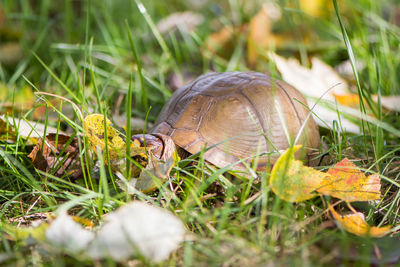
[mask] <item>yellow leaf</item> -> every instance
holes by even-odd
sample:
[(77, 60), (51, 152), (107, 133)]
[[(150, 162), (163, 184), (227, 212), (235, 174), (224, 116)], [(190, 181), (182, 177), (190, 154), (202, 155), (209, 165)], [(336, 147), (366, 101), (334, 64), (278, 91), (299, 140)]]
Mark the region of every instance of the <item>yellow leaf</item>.
[[(357, 108), (359, 107), (360, 99), (358, 95), (359, 94), (354, 94), (350, 93), (342, 95), (333, 93), (333, 95), (338, 102), (339, 104), (347, 106)], [(381, 96), (380, 102), (381, 102), (382, 107), (390, 111), (400, 111), (400, 106), (399, 104), (400, 100), (400, 96), (396, 95), (392, 96)], [(378, 96), (376, 95), (372, 95), (372, 100), (377, 103), (378, 103)], [(364, 102), (366, 103), (365, 99)]]
[(14, 105), (17, 105), (19, 109), (24, 110), (32, 108), (32, 107), (34, 103), (34, 95), (31, 87), (27, 85), (21, 89), (17, 91), (14, 97)]
[[(132, 139), (130, 151), (130, 156), (133, 157), (138, 156), (147, 162), (141, 162), (144, 167), (142, 170), (134, 165), (131, 168), (132, 179), (125, 181), (126, 184), (120, 183), (121, 188), (130, 192), (130, 188), (132, 187), (145, 193), (155, 190), (167, 177), (172, 168), (173, 167), (178, 156), (174, 154), (164, 162), (153, 155), (151, 151), (146, 152), (146, 148), (140, 146), (140, 142)], [(92, 148), (95, 152), (99, 152), (105, 153), (106, 144), (105, 139), (104, 120), (106, 119), (107, 131), (107, 142), (110, 159), (110, 163), (109, 163), (113, 170), (126, 175), (126, 143), (119, 132), (111, 126), (111, 122), (106, 118), (101, 114), (93, 114), (87, 116), (84, 121), (84, 127)]]
[(10, 239), (24, 243), (28, 241), (29, 238), (32, 238), (38, 241), (44, 241), (46, 238), (45, 233), (49, 226), (48, 222), (43, 222), (38, 225), (39, 226), (33, 227), (19, 227), (7, 224), (3, 224), (3, 228), (7, 234), (8, 234)]
[(334, 210), (332, 206), (329, 206), (330, 211), (337, 222), (341, 227), (347, 231), (356, 235), (361, 236), (381, 237), (385, 235), (390, 231), (391, 227), (387, 226), (381, 227), (369, 226), (366, 222), (363, 214), (359, 212), (346, 215), (340, 215)]
[(326, 11), (329, 6), (330, 2), (331, 1), (321, 0), (299, 0), (300, 7), (303, 12), (314, 17), (321, 17), (325, 16), (327, 12)]
[(359, 107), (360, 100), (358, 94), (354, 94), (350, 93), (346, 94), (338, 94), (332, 93), (332, 94), (338, 102), (339, 104), (352, 107)]
[(270, 185), (274, 193), (284, 200), (292, 202), (297, 202), (310, 199), (318, 195), (315, 190), (320, 186), (322, 180), (326, 175), (326, 174), (309, 167), (304, 166), (302, 162), (294, 159), (295, 152), (302, 146), (298, 145), (291, 148), (287, 149), (277, 160), (271, 172)]
[(0, 101), (2, 102), (6, 100), (8, 88), (7, 87), (5, 84), (0, 82)]
[(354, 164), (347, 159), (345, 159), (338, 163), (326, 173), (321, 172), (309, 167), (304, 166), (302, 162), (294, 158), (295, 153), (301, 146), (295, 146), (285, 151), (278, 159), (271, 172), (270, 185), (274, 193), (286, 201), (295, 202), (303, 201), (315, 197), (318, 193), (349, 201), (368, 201), (380, 199), (380, 178), (378, 174), (367, 176), (360, 171)]
[[(109, 154), (111, 159), (115, 159), (119, 157), (119, 155), (124, 154), (125, 146), (125, 142), (115, 129), (111, 126), (111, 122), (101, 114), (91, 114), (86, 117), (84, 121), (84, 127), (90, 143), (94, 151), (97, 151), (97, 147), (102, 151), (104, 151), (106, 143), (104, 138), (107, 131), (107, 142), (109, 146)], [(106, 119), (106, 131), (104, 127), (104, 119)]]
[(318, 192), (325, 195), (329, 195), (334, 197), (348, 201), (361, 201), (380, 200), (380, 187), (381, 187), (379, 175), (375, 174), (368, 177), (359, 170), (356, 165), (345, 158), (333, 167), (328, 170), (327, 175), (321, 183), (321, 187), (317, 189)]

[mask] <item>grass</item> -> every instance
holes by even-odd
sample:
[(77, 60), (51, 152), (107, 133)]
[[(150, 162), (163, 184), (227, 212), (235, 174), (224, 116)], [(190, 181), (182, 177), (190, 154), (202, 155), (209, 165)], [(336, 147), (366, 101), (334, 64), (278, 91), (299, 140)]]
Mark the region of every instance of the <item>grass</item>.
[[(8, 21), (0, 25), (0, 46), (7, 42), (16, 43), (22, 50), (20, 59), (12, 63), (0, 63), (0, 81), (9, 90), (3, 102), (14, 103), (19, 92), (28, 84), (37, 92), (42, 91), (62, 96), (73, 101), (84, 114), (103, 113), (113, 120), (117, 115), (142, 118), (147, 123), (154, 122), (162, 107), (171, 95), (169, 82), (173, 74), (187, 82), (189, 78), (210, 71), (247, 70), (245, 40), (240, 36), (230, 44), (228, 56), (224, 52), (211, 55), (204, 52), (207, 36), (222, 25), (238, 26), (247, 21), (260, 9), (260, 3), (249, 5), (241, 1), (211, 2), (198, 7), (186, 1), (65, 1), (62, 5), (53, 1), (3, 1), (0, 6)], [(83, 179), (76, 181), (35, 170), (28, 156), (32, 147), (20, 136), (15, 143), (0, 142), (0, 225), (18, 224), (18, 220), (27, 225), (37, 216), (64, 206), (72, 213), (97, 223), (102, 221), (104, 215), (132, 199), (147, 201), (172, 211), (183, 221), (192, 236), (161, 266), (180, 265), (238, 265), (242, 266), (266, 264), (287, 265), (333, 265), (338, 263), (359, 265), (384, 264), (396, 260), (398, 253), (398, 234), (391, 238), (373, 239), (357, 237), (339, 229), (328, 219), (326, 199), (319, 198), (296, 204), (287, 203), (277, 198), (268, 186), (269, 170), (259, 174), (259, 179), (233, 178), (225, 169), (217, 170), (207, 165), (202, 157), (184, 159), (172, 172), (174, 192), (169, 189), (169, 183), (164, 183), (156, 193), (131, 196), (117, 188), (113, 174), (106, 165), (100, 164), (95, 168), (87, 140), (76, 134), (82, 141), (80, 163), (87, 168)], [(282, 11), (282, 19), (275, 31), (289, 31), (291, 37), (276, 51), (280, 54), (299, 57), (306, 66), (311, 56), (317, 56), (333, 66), (350, 57), (356, 79), (355, 86), (359, 95), (368, 100), (374, 95), (400, 95), (400, 45), (400, 28), (394, 24), (389, 10), (395, 9), (395, 1), (381, 1), (363, 0), (334, 8), (331, 2), (325, 15), (315, 18), (301, 11), (297, 1), (279, 1)], [(378, 203), (358, 204), (357, 209), (365, 213), (370, 224), (379, 225), (392, 224), (399, 230), (399, 175), (400, 149), (396, 130), (389, 131), (379, 123), (363, 121), (363, 133), (358, 135), (320, 129), (327, 156), (319, 168), (325, 169), (338, 160), (345, 157), (355, 160), (360, 168), (381, 174), (383, 178), (383, 201)], [(41, 121), (47, 126), (53, 126), (60, 130), (82, 133), (81, 114), (70, 104), (42, 94), (31, 109), (21, 110), (12, 105), (10, 117)], [(113, 261), (91, 262), (76, 255), (45, 255), (34, 246), (12, 241), (0, 230), (0, 263), (10, 265), (90, 265), (94, 264), (117, 265)], [(171, 13), (188, 9), (204, 14), (204, 23), (191, 33), (177, 31), (164, 35), (158, 31), (155, 22)], [(400, 131), (399, 114), (386, 112), (379, 103), (367, 101), (360, 111), (371, 110), (377, 121), (384, 122)], [(275, 73), (272, 65), (268, 62), (261, 62), (254, 70)], [(35, 118), (34, 110), (45, 107), (42, 118)], [(134, 133), (135, 126), (128, 123), (126, 133)], [(130, 262), (145, 265), (150, 263), (139, 259)], [(358, 69), (357, 62), (363, 62), (366, 68)], [(376, 255), (377, 248), (381, 255), (380, 261)]]

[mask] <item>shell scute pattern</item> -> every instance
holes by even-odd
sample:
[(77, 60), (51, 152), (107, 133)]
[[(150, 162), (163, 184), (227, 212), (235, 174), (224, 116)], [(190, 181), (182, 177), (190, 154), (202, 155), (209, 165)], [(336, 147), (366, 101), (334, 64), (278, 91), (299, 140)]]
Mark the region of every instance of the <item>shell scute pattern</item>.
[[(265, 154), (259, 160), (258, 169), (264, 168), (267, 163), (275, 161), (277, 157), (264, 156), (273, 150), (285, 150), (289, 144), (289, 139), (294, 140), (309, 111), (300, 102), (307, 104), (302, 95), (295, 89), (282, 81), (271, 79), (268, 75), (255, 72), (227, 72), (225, 73), (210, 73), (202, 76), (186, 86), (178, 90), (163, 109), (152, 131), (154, 133), (159, 133), (171, 136), (176, 145), (193, 154), (199, 152), (202, 148), (216, 145), (204, 154), (205, 159), (218, 166), (222, 167), (237, 162), (242, 158), (249, 163), (256, 154)], [(310, 117), (300, 140), (303, 145), (314, 148), (319, 145), (319, 133), (315, 123)], [(288, 129), (290, 137), (285, 136), (284, 126)], [(243, 169), (243, 164), (237, 164), (236, 169)]]

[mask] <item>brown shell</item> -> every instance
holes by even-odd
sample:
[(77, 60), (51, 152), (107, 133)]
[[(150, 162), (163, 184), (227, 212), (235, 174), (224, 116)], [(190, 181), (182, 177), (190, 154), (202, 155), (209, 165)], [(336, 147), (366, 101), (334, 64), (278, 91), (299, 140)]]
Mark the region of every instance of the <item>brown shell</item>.
[[(283, 124), (285, 125), (293, 143), (309, 112), (300, 102), (307, 106), (306, 100), (296, 89), (282, 81), (271, 79), (268, 75), (255, 72), (226, 72), (224, 73), (211, 73), (201, 76), (194, 81), (176, 91), (163, 109), (154, 127), (151, 132), (164, 134), (171, 136), (176, 145), (193, 154), (206, 147), (217, 145), (203, 154), (206, 160), (220, 167), (236, 163), (241, 159), (249, 163), (253, 162), (256, 155), (263, 154), (258, 158), (257, 169), (262, 170), (268, 162), (273, 163), (277, 157), (276, 153), (272, 157), (270, 151), (285, 150), (289, 145)], [(297, 143), (309, 148), (316, 148), (319, 144), (319, 135), (318, 128), (310, 115), (301, 136)], [(232, 169), (244, 169), (243, 163), (238, 163)], [(268, 152), (269, 156), (264, 155)]]

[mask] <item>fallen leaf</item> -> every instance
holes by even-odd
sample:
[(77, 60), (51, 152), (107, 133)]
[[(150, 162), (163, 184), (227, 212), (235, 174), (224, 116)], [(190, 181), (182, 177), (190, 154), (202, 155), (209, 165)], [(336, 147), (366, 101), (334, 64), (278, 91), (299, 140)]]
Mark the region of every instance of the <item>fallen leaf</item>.
[(327, 14), (326, 9), (328, 8), (329, 2), (330, 1), (322, 0), (299, 0), (300, 9), (307, 14), (310, 15), (314, 17), (322, 17), (326, 15)]
[(328, 170), (327, 174), (321, 182), (320, 187), (316, 189), (320, 194), (328, 195), (351, 202), (352, 201), (366, 201), (379, 200), (381, 197), (380, 187), (381, 187), (379, 174), (371, 175), (367, 177), (356, 165), (345, 158)]
[[(349, 92), (349, 86), (346, 80), (345, 80), (335, 71), (336, 70), (319, 59), (315, 57), (314, 56), (311, 60), (312, 65), (311, 72), (314, 76), (321, 80), (323, 84), (327, 85), (330, 87), (334, 86), (330, 92), (330, 94), (342, 95), (350, 93)], [(320, 92), (324, 92), (322, 90), (320, 88)]]
[[(132, 164), (131, 167), (131, 177), (125, 178), (127, 162), (126, 161), (126, 143), (119, 132), (111, 126), (111, 122), (107, 119), (108, 150), (110, 155), (110, 164), (112, 168), (117, 174), (121, 181), (118, 184), (120, 188), (130, 193), (135, 193), (135, 189), (144, 192), (149, 192), (157, 188), (168, 175), (175, 163), (175, 158), (173, 152), (164, 158), (158, 159), (149, 151), (136, 140), (131, 140), (130, 156), (145, 168), (142, 169)], [(106, 147), (104, 125), (104, 116), (100, 114), (93, 114), (86, 117), (84, 121), (84, 127), (92, 148), (96, 152), (99, 148), (104, 155)], [(162, 142), (172, 142), (170, 137)]]
[(18, 241), (28, 244), (32, 244), (32, 241), (44, 245), (41, 249), (49, 249), (68, 253), (73, 255), (86, 256), (93, 259), (99, 259), (110, 258), (117, 261), (125, 260), (134, 256), (142, 255), (152, 262), (159, 262), (168, 258), (171, 253), (177, 249), (184, 240), (186, 231), (182, 222), (174, 215), (169, 211), (138, 201), (133, 201), (106, 215), (104, 224), (99, 227), (97, 231), (87, 230), (78, 222), (76, 216), (70, 216), (64, 211), (59, 212), (55, 219), (49, 222), (42, 222), (36, 226), (26, 227), (17, 227), (6, 224), (2, 224), (3, 230), (8, 234), (7, 239)]
[[(360, 103), (360, 99), (358, 94), (356, 94), (348, 93), (350, 94), (340, 95), (333, 94), (336, 100), (341, 104), (347, 106), (357, 108), (355, 107), (359, 107)], [(392, 96), (381, 96), (380, 102), (381, 102), (382, 107), (390, 111), (400, 111), (400, 96), (396, 95)], [(376, 95), (372, 95), (372, 100), (377, 103), (378, 103), (378, 96)]]
[(10, 65), (16, 64), (22, 57), (23, 56), (23, 52), (21, 44), (18, 42), (8, 42), (0, 45), (0, 62), (1, 64)]
[(201, 51), (207, 55), (210, 53), (213, 55), (217, 55), (223, 58), (231, 58), (232, 54), (237, 43), (238, 38), (241, 36), (246, 36), (246, 25), (241, 26), (226, 26), (217, 32), (211, 34), (206, 38), (205, 43), (205, 48)]
[(20, 112), (29, 110), (33, 107), (34, 103), (34, 95), (31, 87), (27, 85), (19, 89), (14, 91), (14, 90), (8, 87), (4, 84), (0, 83), (0, 99), (4, 103), (0, 103), (0, 107), (6, 110), (7, 114), (11, 114), (15, 111)]
[(298, 202), (310, 199), (320, 194), (327, 195), (351, 202), (352, 201), (368, 201), (380, 199), (380, 178), (378, 174), (367, 176), (360, 171), (354, 164), (347, 159), (341, 161), (324, 173), (309, 167), (304, 166), (302, 162), (294, 158), (295, 153), (301, 146), (295, 146), (286, 150), (278, 159), (272, 169), (270, 179), (270, 184), (272, 191), (282, 199), (291, 202)]
[[(106, 164), (110, 164), (111, 168), (118, 172), (125, 173), (126, 163), (126, 143), (122, 134), (113, 127), (111, 126), (111, 122), (101, 114), (90, 114), (84, 120), (84, 128), (90, 144), (94, 152), (106, 155), (106, 143), (109, 156), (109, 163), (107, 157), (103, 157)], [(130, 147), (130, 156), (132, 157), (140, 155), (141, 157), (146, 158), (146, 149), (136, 142), (132, 141)], [(138, 169), (133, 164), (131, 169)], [(105, 121), (107, 126), (106, 132), (104, 126)], [(107, 143), (105, 138), (107, 134)], [(137, 172), (133, 172), (135, 175)]]
[(24, 244), (31, 244), (32, 240), (34, 242), (41, 242), (45, 241), (45, 235), (46, 231), (49, 226), (49, 224), (45, 222), (41, 222), (39, 223), (35, 223), (28, 227), (22, 226), (24, 227), (20, 227), (7, 224), (2, 224), (1, 227), (7, 234), (7, 239), (20, 242)]
[[(400, 97), (399, 95), (395, 95), (393, 96), (381, 96), (381, 103), (383, 107), (389, 110), (396, 111), (400, 112)], [(373, 94), (372, 99), (376, 102), (378, 102), (378, 96), (374, 95)]]
[(76, 138), (71, 139), (71, 137), (66, 135), (48, 134), (43, 144), (43, 139), (39, 139), (39, 141), (28, 156), (32, 161), (35, 167), (36, 168), (47, 173), (51, 173), (58, 177), (69, 176), (74, 179), (79, 179), (82, 175), (82, 169), (79, 157), (79, 148), (78, 139)]
[[(345, 112), (343, 106), (337, 105), (333, 94), (339, 95), (348, 94), (349, 92), (347, 84), (332, 68), (316, 58), (312, 58), (313, 68), (309, 69), (300, 65), (298, 61), (294, 58), (286, 59), (273, 53), (269, 53), (270, 57), (275, 63), (284, 80), (296, 88), (306, 97), (310, 107), (315, 114), (313, 115), (316, 122), (323, 127), (333, 127), (333, 121), (340, 121), (341, 127), (339, 130), (355, 133), (360, 133), (360, 127), (354, 123), (340, 115)], [(354, 114), (359, 114), (359, 110), (354, 110)], [(350, 116), (347, 111), (345, 114)]]
[(300, 149), (301, 145), (297, 145), (292, 148), (287, 149), (277, 160), (272, 169), (270, 179), (270, 184), (272, 191), (282, 199), (291, 202), (298, 202), (310, 199), (318, 195), (316, 190), (320, 185), (322, 180), (326, 175), (326, 174), (309, 167), (304, 166), (302, 162), (298, 160), (296, 160), (294, 156), (296, 151)]
[(49, 134), (54, 133), (64, 134), (62, 131), (53, 127), (49, 126), (36, 122), (28, 121), (24, 119), (20, 119), (9, 117), (2, 115), (0, 117), (0, 140), (3, 140), (11, 142), (15, 142), (18, 137), (28, 140), (27, 144), (36, 144), (39, 139), (43, 137), (45, 132)]
[(169, 212), (154, 206), (138, 201), (134, 201), (105, 216), (107, 220), (97, 233), (95, 240), (89, 247), (87, 251), (91, 258), (100, 259), (110, 257), (115, 260), (123, 260), (139, 253), (152, 261), (157, 262), (167, 259), (171, 253), (178, 248), (180, 244), (184, 239), (185, 229), (183, 224), (179, 219)]
[(164, 34), (169, 33), (178, 29), (182, 32), (189, 33), (195, 29), (199, 25), (204, 21), (204, 17), (200, 14), (189, 11), (179, 12), (173, 13), (162, 19), (157, 23), (157, 27), (160, 33)]
[(272, 32), (273, 22), (277, 20), (281, 17), (281, 12), (279, 6), (270, 2), (264, 4), (258, 13), (250, 20), (249, 27), (249, 32), (247, 40), (248, 41), (247, 48), (247, 58), (250, 66), (255, 66), (260, 57), (267, 58), (267, 52), (271, 46), (274, 47), (279, 40)]
[(360, 103), (360, 99), (358, 94), (354, 94), (348, 93), (350, 94), (339, 95), (333, 94), (333, 95), (339, 104), (343, 105), (356, 108), (359, 107)]
[(176, 163), (179, 160), (177, 155), (169, 158), (165, 161), (158, 159), (148, 150), (149, 155), (148, 160), (146, 167), (142, 169), (138, 178), (133, 177), (129, 180), (124, 179), (120, 177), (122, 182), (118, 183), (122, 189), (130, 194), (134, 194), (138, 190), (144, 193), (148, 193), (153, 191), (160, 186), (165, 179), (167, 179), (169, 174)]
[(71, 253), (79, 253), (85, 251), (88, 247), (90, 242), (92, 242), (95, 237), (95, 233), (85, 229), (70, 216), (64, 212), (59, 214), (53, 222), (51, 222), (45, 233), (46, 238), (48, 242), (56, 248)]
[[(84, 128), (87, 135), (93, 151), (98, 152), (97, 150), (100, 149), (100, 152), (104, 152), (106, 147), (106, 143), (105, 138), (107, 134), (107, 142), (109, 155), (111, 161), (119, 161), (120, 157), (124, 157), (125, 155), (126, 144), (121, 135), (116, 129), (111, 126), (111, 121), (106, 118), (101, 114), (92, 114), (87, 116), (84, 120)], [(106, 129), (104, 128), (106, 124)]]
[(382, 237), (389, 233), (392, 227), (388, 226), (380, 227), (370, 226), (366, 223), (365, 219), (364, 214), (359, 212), (346, 215), (341, 215), (335, 211), (333, 207), (329, 206), (330, 211), (340, 227), (349, 232), (359, 236)]

